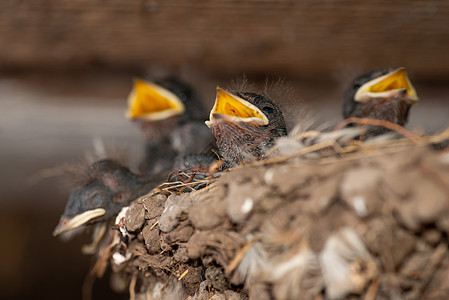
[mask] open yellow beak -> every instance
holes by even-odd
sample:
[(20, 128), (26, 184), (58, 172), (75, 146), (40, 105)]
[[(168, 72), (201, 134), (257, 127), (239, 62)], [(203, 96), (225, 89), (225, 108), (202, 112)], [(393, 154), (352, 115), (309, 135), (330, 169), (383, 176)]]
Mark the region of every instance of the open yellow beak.
[(105, 210), (101, 208), (97, 208), (97, 209), (90, 210), (80, 214), (70, 219), (63, 217), (61, 218), (59, 223), (55, 229), (53, 233), (53, 236), (57, 236), (62, 233), (75, 229), (83, 225), (89, 221), (93, 219), (101, 216), (105, 214)]
[(215, 103), (210, 113), (210, 120), (205, 122), (209, 128), (215, 119), (220, 119), (228, 121), (234, 123), (239, 122), (243, 122), (250, 123), (254, 125), (263, 126), (269, 123), (268, 119), (264, 113), (258, 108), (252, 104), (245, 100), (241, 98), (218, 87), (217, 88), (217, 94), (216, 98)]
[(401, 93), (406, 93), (406, 98), (415, 103), (419, 100), (416, 92), (407, 75), (405, 68), (401, 67), (391, 72), (367, 82), (360, 87), (353, 98), (357, 102), (365, 102), (373, 98), (385, 98), (395, 96)]
[(166, 119), (172, 116), (184, 113), (185, 107), (179, 98), (172, 92), (154, 83), (144, 81), (138, 78), (135, 78), (133, 88), (128, 97), (128, 108), (126, 112), (126, 116), (131, 119), (141, 119), (151, 121), (161, 120)]

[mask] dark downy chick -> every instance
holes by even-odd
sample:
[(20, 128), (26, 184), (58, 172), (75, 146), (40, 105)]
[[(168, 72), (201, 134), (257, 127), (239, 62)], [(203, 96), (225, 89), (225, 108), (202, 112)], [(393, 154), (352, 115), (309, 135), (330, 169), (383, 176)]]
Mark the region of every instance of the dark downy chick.
[(206, 113), (199, 95), (190, 85), (174, 78), (167, 78), (156, 83), (135, 79), (133, 89), (128, 98), (128, 109), (126, 113), (127, 117), (140, 123), (141, 129), (146, 141), (145, 161), (142, 167), (143, 174), (154, 174), (164, 170), (172, 170), (175, 159), (190, 154), (202, 152), (212, 143), (213, 137), (209, 130), (204, 124)]
[(88, 225), (109, 222), (119, 213), (122, 208), (138, 197), (148, 192), (158, 184), (162, 180), (156, 176), (154, 176), (148, 180), (131, 172), (129, 169), (112, 160), (101, 160), (92, 164), (86, 171), (81, 181), (70, 194), (68, 202), (58, 224), (53, 233), (54, 237), (66, 233), (68, 237), (75, 229), (84, 228)]
[[(388, 121), (403, 126), (407, 123), (410, 107), (418, 101), (418, 97), (416, 92), (407, 75), (405, 68), (401, 67), (396, 69), (380, 69), (374, 70), (359, 76), (353, 80), (344, 95), (343, 114), (344, 118), (356, 117), (361, 118), (369, 118)], [(369, 135), (376, 135), (384, 133), (389, 130), (378, 126), (367, 131)]]
[(279, 107), (271, 100), (264, 96), (250, 92), (228, 92), (218, 87), (215, 103), (210, 113), (210, 119), (205, 123), (211, 130), (216, 139), (216, 144), (223, 161), (223, 168), (233, 167), (246, 159), (256, 159), (264, 156), (274, 145), (276, 138), (287, 135), (287, 131), (283, 115)]

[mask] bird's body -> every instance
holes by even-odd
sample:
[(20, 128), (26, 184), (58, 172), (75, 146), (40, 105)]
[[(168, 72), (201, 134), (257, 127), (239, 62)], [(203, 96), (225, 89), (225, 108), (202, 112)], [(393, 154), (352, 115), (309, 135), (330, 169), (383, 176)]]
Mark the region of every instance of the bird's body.
[[(368, 118), (387, 121), (403, 126), (407, 123), (410, 109), (414, 103), (418, 101), (417, 94), (407, 76), (404, 68), (391, 69), (376, 69), (356, 77), (351, 83), (347, 89), (344, 96), (343, 111), (343, 118), (355, 117), (360, 118)], [(373, 135), (381, 134), (389, 130), (382, 127), (374, 127), (369, 129), (368, 134)]]
[(247, 159), (256, 159), (264, 156), (274, 145), (275, 139), (279, 137), (287, 134), (286, 127), (282, 112), (274, 102), (266, 97), (255, 93), (247, 92), (234, 92), (230, 93), (221, 89), (217, 89), (217, 98), (213, 109), (210, 114), (210, 120), (206, 122), (216, 139), (216, 144), (225, 168), (234, 166)]

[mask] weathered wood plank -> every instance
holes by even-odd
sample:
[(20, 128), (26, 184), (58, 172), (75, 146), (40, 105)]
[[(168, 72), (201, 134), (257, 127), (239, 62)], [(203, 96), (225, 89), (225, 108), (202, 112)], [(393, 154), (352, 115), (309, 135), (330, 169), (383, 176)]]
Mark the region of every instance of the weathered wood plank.
[(326, 76), (345, 66), (369, 67), (396, 65), (405, 65), (417, 76), (449, 76), (449, 2), (441, 0), (432, 1), (418, 0), (412, 2), (403, 0), (393, 1), (382, 0), (374, 1), (340, 0), (302, 1), (221, 1), (217, 0), (188, 2), (180, 0), (151, 1), (139, 0), (117, 1), (93, 1), (89, 0), (69, 1), (37, 0), (33, 1), (9, 1), (0, 3), (0, 66), (7, 68), (81, 68), (100, 63), (112, 67), (136, 67), (155, 64), (173, 67), (188, 66), (219, 73), (267, 73), (274, 72), (300, 76)]

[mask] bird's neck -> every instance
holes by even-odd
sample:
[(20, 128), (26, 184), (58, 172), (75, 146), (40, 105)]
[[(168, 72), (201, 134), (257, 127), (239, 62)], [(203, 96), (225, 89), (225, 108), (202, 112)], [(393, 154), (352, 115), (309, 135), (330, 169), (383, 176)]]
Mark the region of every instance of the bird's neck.
[(262, 127), (249, 124), (241, 124), (237, 125), (225, 121), (221, 122), (218, 122), (211, 127), (213, 133), (216, 138), (216, 143), (224, 163), (225, 168), (234, 166), (245, 160), (252, 160), (257, 159), (265, 155), (274, 144), (274, 137), (270, 135), (270, 131), (266, 127)]
[(405, 100), (401, 97), (396, 97), (389, 99), (372, 99), (365, 103), (356, 113), (361, 115), (359, 117), (371, 118), (381, 120), (385, 120), (403, 126), (407, 123), (408, 118), (409, 110), (412, 105), (410, 101)]
[(176, 153), (172, 146), (171, 146), (169, 137), (166, 137), (157, 141), (149, 140), (146, 143), (145, 150), (145, 154), (144, 161), (141, 167), (141, 173), (146, 176), (150, 176), (171, 169), (173, 165)]

